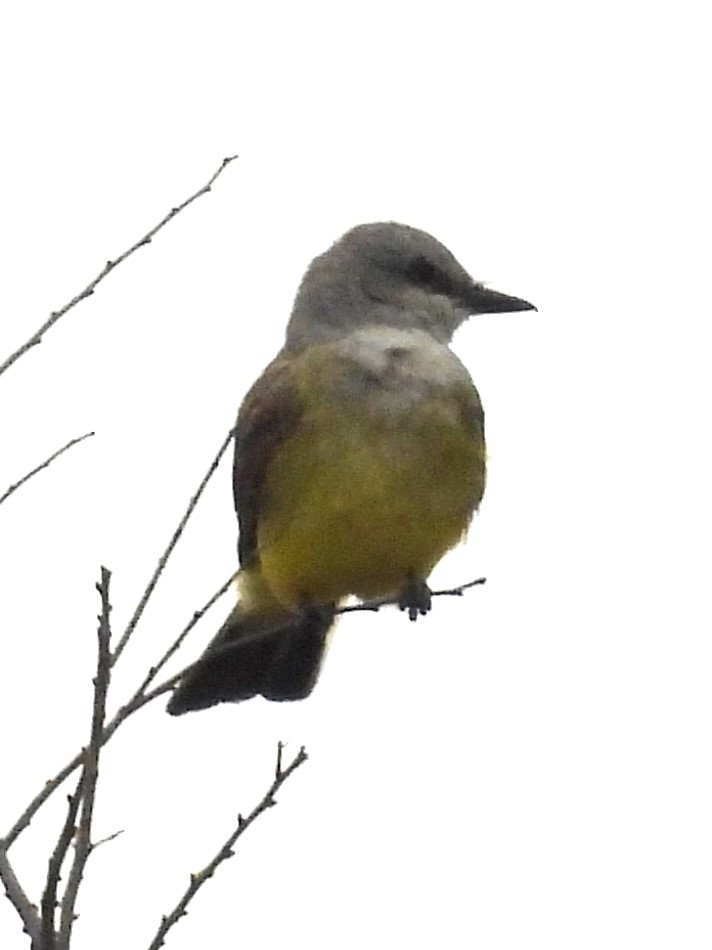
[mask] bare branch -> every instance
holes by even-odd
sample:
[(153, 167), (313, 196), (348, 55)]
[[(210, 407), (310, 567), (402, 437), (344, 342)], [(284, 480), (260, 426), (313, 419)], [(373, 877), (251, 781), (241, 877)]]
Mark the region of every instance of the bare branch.
[(208, 483), (214, 474), (233, 437), (234, 426), (227, 435), (201, 482), (196, 492), (191, 499), (184, 514), (167, 547), (159, 559), (157, 566), (141, 598), (127, 627), (113, 652), (111, 660), (112, 665), (116, 663), (132, 635), (166, 565), (168, 560), (183, 532), (187, 523)]
[(54, 950), (56, 938), (55, 923), (55, 912), (57, 904), (57, 893), (62, 865), (76, 830), (76, 818), (81, 800), (81, 776), (74, 795), (68, 795), (68, 808), (65, 822), (54, 850), (49, 860), (45, 889), (43, 893), (41, 905), (43, 950)]
[(209, 863), (201, 871), (190, 875), (190, 883), (173, 910), (163, 918), (155, 935), (147, 950), (160, 950), (170, 929), (187, 913), (187, 907), (205, 882), (212, 877), (219, 865), (234, 855), (233, 849), (237, 841), (250, 825), (265, 811), (277, 804), (275, 796), (289, 776), (309, 758), (303, 746), (289, 765), (282, 770), (282, 755), (283, 745), (279, 742), (275, 779), (259, 803), (246, 818), (239, 814), (236, 827)]
[(67, 813), (63, 827), (54, 850), (49, 860), (46, 882), (41, 903), (42, 935), (42, 950), (54, 950), (56, 943), (55, 914), (57, 903), (57, 894), (60, 878), (62, 865), (76, 830), (76, 819), (81, 801), (81, 788), (82, 778), (81, 776), (74, 794), (67, 797), (68, 805)]
[(112, 732), (131, 715), (139, 709), (168, 692), (192, 669), (195, 663), (192, 663), (153, 689), (143, 694), (137, 694), (126, 704), (121, 708), (110, 725), (114, 727)]
[[(160, 661), (154, 666), (129, 701), (123, 704), (105, 727), (101, 739), (101, 746), (105, 745), (124, 721), (137, 710), (170, 690), (175, 684), (191, 667), (182, 670), (147, 694), (145, 690), (160, 669), (203, 615), (228, 589), (233, 578), (231, 577), (193, 616), (173, 645)], [(52, 778), (47, 781), (41, 791), (34, 797), (9, 831), (4, 840), (8, 849), (17, 838), (29, 825), (34, 816), (44, 803), (84, 761), (84, 750), (81, 750)]]
[[(170, 656), (174, 654), (194, 624), (217, 599), (227, 590), (235, 575), (232, 576), (216, 593), (194, 617), (157, 665), (151, 668), (144, 682), (131, 699), (120, 708), (108, 728), (116, 727), (132, 713), (170, 690), (194, 667), (195, 663), (191, 664), (148, 692), (144, 691)], [(360, 611), (378, 611), (381, 607), (398, 604), (398, 600), (383, 600), (361, 603), (356, 605), (339, 608), (335, 614)], [(463, 596), (466, 590), (486, 583), (486, 578), (482, 577), (453, 588), (432, 592), (431, 596)], [(242, 645), (269, 637), (273, 632), (268, 628), (244, 635), (240, 641)]]
[(11, 485), (0, 498), (0, 505), (20, 487), (35, 475), (50, 465), (55, 459), (75, 445), (96, 434), (92, 431), (71, 440), (61, 448), (55, 452), (42, 463), (28, 473), (17, 482)]
[(65, 314), (83, 300), (92, 295), (98, 284), (114, 269), (141, 247), (148, 245), (156, 234), (189, 205), (203, 195), (211, 191), (212, 185), (227, 166), (239, 156), (234, 155), (223, 159), (222, 163), (206, 184), (179, 205), (173, 208), (152, 228), (144, 236), (116, 258), (107, 262), (102, 270), (84, 289), (58, 310), (51, 313), (49, 317), (35, 333), (0, 365), (0, 375), (6, 371), (14, 362), (35, 346), (42, 342), (44, 334)]
[[(350, 605), (337, 608), (336, 614), (343, 614), (353, 612), (363, 611), (376, 612), (386, 606), (398, 606), (399, 602), (397, 598), (387, 598), (383, 599), (370, 601), (364, 601), (354, 605)], [(453, 588), (430, 592), (432, 597), (443, 596), (463, 596), (464, 592), (472, 587), (482, 585), (486, 583), (486, 578), (482, 577)]]
[(81, 813), (77, 832), (74, 855), (61, 905), (61, 919), (58, 946), (60, 950), (68, 950), (75, 913), (75, 908), (78, 891), (91, 849), (92, 822), (99, 768), (99, 760), (104, 728), (106, 701), (111, 672), (111, 660), (110, 641), (111, 637), (109, 592), (111, 572), (102, 566), (100, 582), (96, 585), (101, 597), (101, 612), (99, 616), (97, 670), (94, 680), (94, 692), (90, 740), (84, 756), (84, 762), (79, 787), (81, 791)]
[(465, 591), (476, 586), (484, 585), (486, 582), (486, 577), (481, 577), (456, 587), (432, 592), (432, 597), (441, 596), (463, 596)]
[(195, 611), (190, 621), (157, 663), (151, 667), (143, 682), (129, 702), (130, 703), (137, 698), (143, 695), (158, 673), (178, 650), (190, 632), (209, 609), (224, 595), (236, 578), (239, 571), (236, 570), (199, 610)]
[(30, 823), (32, 819), (42, 805), (82, 763), (84, 754), (83, 749), (51, 779), (46, 782), (42, 789), (32, 800), (6, 835), (4, 840), (6, 849), (10, 847)]
[[(143, 692), (169, 657), (176, 651), (171, 647), (169, 651), (150, 672), (144, 681), (131, 698), (123, 704), (105, 728), (102, 737), (102, 745), (106, 744), (124, 721), (141, 708), (171, 690), (180, 679), (195, 665), (191, 664), (148, 692)], [(7, 834), (5, 840), (8, 848), (29, 824), (34, 816), (43, 804), (82, 763), (82, 752), (80, 752), (57, 773), (32, 800)], [(194, 616), (176, 641), (179, 645), (196, 622), (207, 610), (230, 586), (231, 577)], [(361, 611), (378, 611), (382, 606), (397, 605), (397, 600), (365, 602), (356, 605), (342, 607), (337, 610), (337, 614)], [(486, 578), (479, 578), (454, 588), (433, 592), (432, 596), (462, 596), (467, 589), (485, 583)], [(270, 633), (258, 631), (254, 635), (255, 639)]]
[(92, 842), (91, 847), (91, 853), (93, 853), (97, 848), (110, 842), (114, 840), (122, 834), (124, 833), (124, 829), (120, 829), (96, 841)]
[(22, 920), (24, 930), (31, 938), (33, 950), (39, 950), (41, 937), (41, 921), (37, 909), (32, 903), (19, 882), (7, 854), (7, 844), (4, 840), (0, 840), (0, 879), (3, 884), (8, 898)]

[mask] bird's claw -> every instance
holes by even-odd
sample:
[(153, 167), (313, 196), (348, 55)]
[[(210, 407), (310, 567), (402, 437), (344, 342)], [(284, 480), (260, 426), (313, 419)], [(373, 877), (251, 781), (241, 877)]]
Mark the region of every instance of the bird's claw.
[(432, 604), (432, 598), (431, 591), (426, 582), (419, 578), (409, 577), (398, 598), (398, 606), (401, 611), (407, 610), (409, 619), (414, 622), (420, 616), (424, 616), (430, 611)]

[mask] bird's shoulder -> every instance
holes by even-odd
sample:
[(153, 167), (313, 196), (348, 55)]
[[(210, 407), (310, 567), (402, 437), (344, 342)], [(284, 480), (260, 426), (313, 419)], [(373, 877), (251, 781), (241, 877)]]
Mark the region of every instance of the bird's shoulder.
[(266, 472), (273, 454), (298, 424), (302, 411), (298, 390), (294, 380), (293, 360), (281, 354), (271, 362), (248, 392), (239, 410), (235, 430), (235, 447), (233, 469), (233, 492), (235, 509), (239, 524), (239, 540), (238, 549), (241, 565), (248, 565), (255, 555), (257, 546), (257, 524)]

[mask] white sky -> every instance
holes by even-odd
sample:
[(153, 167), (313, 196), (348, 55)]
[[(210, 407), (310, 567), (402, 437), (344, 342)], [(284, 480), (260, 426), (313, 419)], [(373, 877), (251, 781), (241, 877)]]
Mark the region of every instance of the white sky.
[[(412, 4), (129, 3), (35, 3), (6, 9), (0, 42), (2, 82), (0, 360), (166, 212), (206, 181), (226, 154), (240, 154), (213, 189), (122, 267), (0, 379), (0, 491), (69, 439), (93, 428), (98, 433), (17, 492), (0, 510), (2, 629), (0, 832), (87, 738), (100, 564), (113, 569), (114, 629), (122, 630), (180, 515), (231, 422), (242, 394), (277, 348), (299, 278), (310, 259), (354, 223), (392, 218), (432, 231), (479, 278), (537, 303), (540, 313), (480, 317), (462, 328), (455, 345), (478, 383), (487, 413), (491, 478), (468, 544), (442, 564), (435, 581), (449, 586), (485, 573), (489, 583), (461, 600), (439, 600), (431, 617), (415, 626), (393, 611), (343, 620), (314, 695), (302, 704), (225, 706), (174, 721), (157, 702), (129, 723), (105, 752), (95, 834), (125, 833), (93, 856), (80, 900), (74, 947), (144, 947), (187, 883), (267, 788), (278, 738), (311, 755), (171, 934), (167, 947), (477, 946), (478, 950), (710, 947), (712, 870), (709, 595), (709, 243), (708, 50), (702, 4), (516, 2)], [(226, 463), (203, 499), (117, 673), (108, 704), (113, 711), (234, 565), (236, 532)], [(10, 853), (35, 898), (63, 813), (61, 793)], [(198, 654), (229, 608), (224, 600), (192, 635), (182, 662)], [(0, 946), (26, 947), (14, 910), (0, 902)]]

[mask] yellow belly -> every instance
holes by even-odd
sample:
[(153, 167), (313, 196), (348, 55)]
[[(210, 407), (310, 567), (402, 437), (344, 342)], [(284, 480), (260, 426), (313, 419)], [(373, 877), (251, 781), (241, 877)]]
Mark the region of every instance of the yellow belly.
[(261, 578), (278, 601), (287, 607), (305, 602), (336, 602), (351, 594), (366, 598), (394, 595), (401, 590), (408, 575), (425, 579), (442, 555), (460, 540), (481, 498), (485, 479), (485, 443), (462, 416), (461, 402), (442, 400), (395, 420), (358, 415), (358, 407), (321, 406), (304, 419), (293, 436), (283, 444), (271, 462), (258, 536)]

